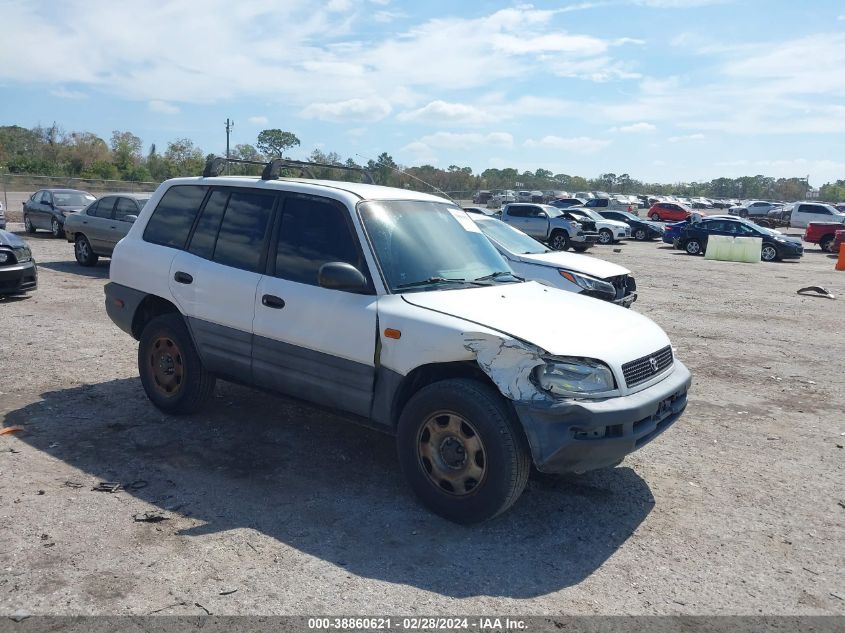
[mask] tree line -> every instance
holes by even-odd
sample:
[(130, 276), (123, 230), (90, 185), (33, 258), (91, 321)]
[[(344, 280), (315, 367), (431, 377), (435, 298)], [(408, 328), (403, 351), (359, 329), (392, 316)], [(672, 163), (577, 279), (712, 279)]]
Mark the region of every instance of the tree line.
[[(375, 158), (359, 163), (352, 158), (343, 159), (336, 153), (315, 149), (307, 160), (327, 164), (368, 169), (378, 184), (421, 190), (435, 189), (451, 193), (490, 189), (564, 190), (569, 192), (599, 190), (612, 193), (672, 195), (724, 198), (794, 200), (806, 198), (809, 185), (804, 178), (774, 178), (761, 175), (683, 183), (650, 183), (633, 178), (628, 174), (603, 173), (593, 179), (541, 169), (520, 172), (515, 168), (491, 169), (475, 174), (471, 167), (451, 165), (446, 169), (429, 165), (402, 168), (386, 151)], [(108, 141), (90, 132), (67, 132), (54, 123), (50, 127), (38, 126), (30, 129), (18, 126), (0, 126), (0, 173), (58, 176), (142, 182), (159, 182), (173, 177), (199, 175), (208, 157), (190, 138), (180, 138), (170, 141), (162, 151), (153, 144), (145, 152), (141, 138), (129, 131), (114, 131)], [(277, 129), (266, 129), (259, 133), (254, 144), (237, 144), (230, 151), (231, 157), (256, 162), (282, 157), (301, 142), (294, 133)], [(838, 180), (820, 187), (820, 199), (832, 201), (845, 201), (845, 180)], [(261, 167), (237, 164), (229, 167), (229, 174), (260, 175)], [(317, 168), (314, 175), (321, 178), (344, 178), (343, 171)]]

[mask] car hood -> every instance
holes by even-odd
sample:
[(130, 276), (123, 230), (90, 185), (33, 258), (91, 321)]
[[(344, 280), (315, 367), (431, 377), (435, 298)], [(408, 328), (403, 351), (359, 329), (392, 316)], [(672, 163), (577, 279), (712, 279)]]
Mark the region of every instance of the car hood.
[(524, 263), (561, 268), (601, 279), (622, 275), (630, 275), (630, 270), (616, 264), (586, 255), (582, 255), (560, 251), (552, 251), (547, 253), (529, 254), (509, 254), (510, 257)]
[(15, 247), (23, 247), (27, 245), (20, 237), (13, 233), (9, 232), (5, 230), (0, 230), (0, 246)]
[[(617, 229), (626, 229), (630, 228), (627, 223), (616, 220), (603, 219), (601, 220), (595, 220), (596, 226), (604, 226), (610, 228)], [(588, 221), (593, 221), (586, 218), (584, 219)]]
[[(582, 357), (599, 359), (619, 369), (624, 363), (652, 353), (670, 344), (667, 336), (659, 326), (639, 313), (604, 301), (532, 282), (512, 284), (498, 284), (490, 287), (408, 293), (401, 296), (407, 303), (469, 321), (504, 333), (540, 348), (553, 355)], [(592, 335), (584, 335), (584, 328), (588, 328)]]

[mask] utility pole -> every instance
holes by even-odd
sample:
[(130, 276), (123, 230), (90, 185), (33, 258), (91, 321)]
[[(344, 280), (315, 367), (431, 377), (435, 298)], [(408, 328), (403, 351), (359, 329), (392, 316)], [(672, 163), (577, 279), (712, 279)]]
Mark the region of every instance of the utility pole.
[[(230, 136), (232, 129), (234, 126), (234, 122), (227, 118), (225, 126), (226, 134), (226, 158), (229, 159), (230, 157)], [(226, 173), (229, 174), (229, 164), (227, 161), (226, 168)]]

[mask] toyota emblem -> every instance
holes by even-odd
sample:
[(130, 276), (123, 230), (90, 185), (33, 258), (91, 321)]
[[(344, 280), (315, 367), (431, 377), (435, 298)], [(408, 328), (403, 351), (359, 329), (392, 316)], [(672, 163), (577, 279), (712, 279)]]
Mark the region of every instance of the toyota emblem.
[(651, 367), (654, 372), (657, 372), (659, 368), (659, 364), (656, 358), (652, 357), (649, 358), (649, 363)]

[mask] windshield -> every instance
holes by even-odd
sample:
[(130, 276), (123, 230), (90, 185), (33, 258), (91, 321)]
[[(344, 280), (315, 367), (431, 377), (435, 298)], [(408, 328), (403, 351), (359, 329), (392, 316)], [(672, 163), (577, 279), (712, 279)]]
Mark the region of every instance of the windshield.
[(54, 205), (59, 206), (77, 206), (81, 207), (86, 205), (95, 200), (95, 197), (89, 194), (70, 192), (53, 192)]
[(628, 219), (633, 220), (640, 220), (640, 218), (632, 213), (625, 211), (616, 211), (616, 214), (617, 213)]
[(544, 245), (518, 230), (505, 223), (495, 219), (478, 217), (474, 219), (476, 223), (487, 237), (494, 241), (507, 251), (516, 254), (537, 254), (551, 252)]
[(509, 266), (467, 213), (451, 204), (429, 201), (370, 201), (359, 204), (360, 214), (386, 283), (392, 292), (404, 292), (406, 285), (431, 280), (430, 284), (421, 286), (412, 290), (424, 290), (436, 287), (437, 281), (462, 280), (468, 282), (499, 272), (507, 272), (511, 281)]

